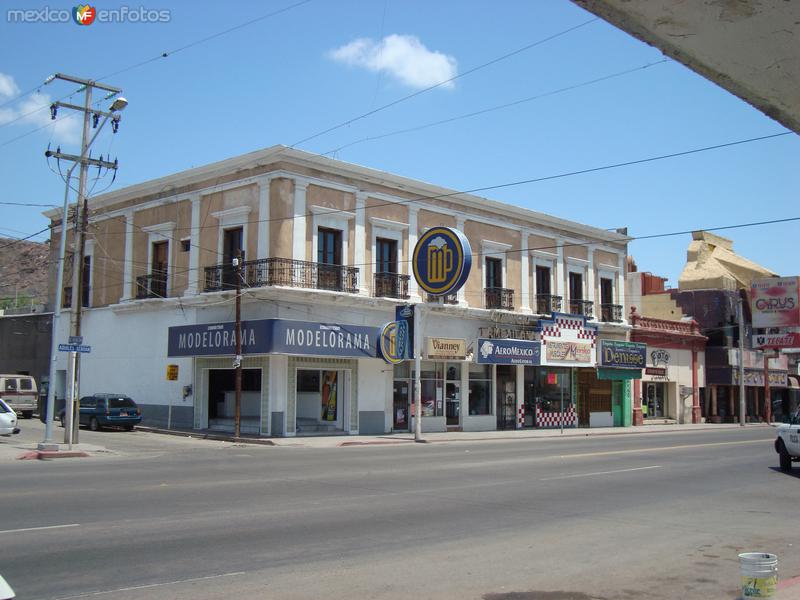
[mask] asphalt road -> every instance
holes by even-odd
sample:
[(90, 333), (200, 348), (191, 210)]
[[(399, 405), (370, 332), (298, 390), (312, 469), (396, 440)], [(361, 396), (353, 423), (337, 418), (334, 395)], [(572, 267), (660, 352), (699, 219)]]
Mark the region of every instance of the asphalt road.
[(0, 463), (0, 571), (22, 599), (113, 598), (123, 600), (241, 598), (312, 599), (410, 598), (520, 600), (736, 598), (739, 584), (738, 552), (769, 551), (778, 554), (781, 579), (800, 576), (800, 540), (797, 509), (800, 469), (793, 476), (778, 472), (773, 428), (579, 438), (314, 449), (231, 445), (133, 432), (82, 432), (82, 442), (105, 443), (116, 451), (106, 457)]

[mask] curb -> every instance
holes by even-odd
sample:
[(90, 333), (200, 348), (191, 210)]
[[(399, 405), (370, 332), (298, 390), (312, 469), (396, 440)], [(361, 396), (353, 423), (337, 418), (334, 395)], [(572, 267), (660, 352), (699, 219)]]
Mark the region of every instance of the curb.
[(257, 445), (278, 446), (275, 442), (267, 438), (250, 438), (236, 437), (222, 433), (218, 434), (212, 433), (202, 433), (189, 430), (173, 430), (137, 425), (136, 429), (141, 431), (160, 434), (196, 439), (201, 439), (217, 441), (225, 441), (235, 443), (253, 444)]
[(82, 451), (46, 451), (32, 450), (24, 453), (18, 456), (16, 460), (42, 460), (66, 458), (87, 458), (91, 455)]

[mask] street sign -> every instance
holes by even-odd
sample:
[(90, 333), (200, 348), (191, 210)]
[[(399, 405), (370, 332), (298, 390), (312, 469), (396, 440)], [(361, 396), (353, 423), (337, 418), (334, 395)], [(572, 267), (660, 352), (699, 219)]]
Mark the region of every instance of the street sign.
[(91, 353), (91, 346), (86, 345), (70, 344), (59, 344), (57, 349), (61, 352), (68, 352)]
[(84, 340), (83, 336), (69, 336), (69, 338), (68, 343), (72, 345), (82, 345)]
[(796, 332), (787, 332), (776, 334), (753, 334), (752, 341), (753, 348), (760, 348), (764, 349), (771, 348), (800, 348), (800, 333)]

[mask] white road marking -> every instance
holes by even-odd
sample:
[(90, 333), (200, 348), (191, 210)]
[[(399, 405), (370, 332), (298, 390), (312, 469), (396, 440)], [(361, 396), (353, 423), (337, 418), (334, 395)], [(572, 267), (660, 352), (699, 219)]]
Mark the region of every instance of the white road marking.
[(0, 534), (15, 533), (33, 531), (48, 530), (66, 528), (79, 527), (81, 524), (63, 524), (65, 525), (44, 526), (38, 527), (24, 528), (8, 530), (0, 530)]
[(233, 572), (215, 575), (191, 578), (166, 582), (119, 588), (111, 590), (95, 591), (56, 598), (55, 600), (69, 600), (123, 592), (154, 588), (157, 587), (202, 581), (219, 578), (243, 575), (246, 572)]
[(541, 481), (545, 481), (565, 479), (573, 478), (586, 477), (610, 474), (654, 469), (661, 468), (661, 466), (649, 466), (645, 467), (642, 467), (607, 471), (588, 473), (568, 475), (538, 479)]

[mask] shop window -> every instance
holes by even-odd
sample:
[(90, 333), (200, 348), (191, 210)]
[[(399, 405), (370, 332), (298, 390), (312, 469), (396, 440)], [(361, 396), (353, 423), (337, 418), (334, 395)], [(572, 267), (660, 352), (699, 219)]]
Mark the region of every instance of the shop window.
[(549, 368), (540, 368), (535, 370), (534, 393), (539, 410), (544, 413), (560, 413), (563, 399), (564, 411), (568, 410), (571, 403), (571, 379), (569, 369)]
[(297, 386), (296, 388), (297, 392), (320, 392), (320, 371), (314, 370), (304, 370), (297, 370)]
[(470, 364), (469, 369), (469, 416), (491, 415), (492, 381), (492, 374), (491, 365)]

